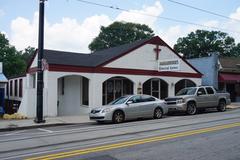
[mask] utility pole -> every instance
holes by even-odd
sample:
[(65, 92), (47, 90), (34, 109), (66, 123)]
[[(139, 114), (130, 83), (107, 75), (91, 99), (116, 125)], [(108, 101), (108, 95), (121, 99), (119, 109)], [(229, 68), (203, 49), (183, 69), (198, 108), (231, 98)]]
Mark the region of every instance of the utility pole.
[(38, 61), (37, 78), (37, 90), (36, 113), (36, 117), (34, 121), (36, 123), (45, 123), (45, 121), (43, 118), (43, 86), (44, 88), (43, 73), (42, 64), (44, 45), (44, 2), (47, 0), (39, 0), (39, 25), (38, 42)]

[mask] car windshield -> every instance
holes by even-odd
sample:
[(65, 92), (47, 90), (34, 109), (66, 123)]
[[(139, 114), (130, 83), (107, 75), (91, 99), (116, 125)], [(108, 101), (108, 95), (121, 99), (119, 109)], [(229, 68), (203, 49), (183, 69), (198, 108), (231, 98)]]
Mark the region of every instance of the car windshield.
[(113, 105), (122, 104), (130, 97), (128, 96), (124, 96), (120, 97), (109, 103), (109, 105)]
[(181, 90), (175, 95), (179, 96), (184, 95), (194, 95), (196, 91), (196, 88), (185, 88)]

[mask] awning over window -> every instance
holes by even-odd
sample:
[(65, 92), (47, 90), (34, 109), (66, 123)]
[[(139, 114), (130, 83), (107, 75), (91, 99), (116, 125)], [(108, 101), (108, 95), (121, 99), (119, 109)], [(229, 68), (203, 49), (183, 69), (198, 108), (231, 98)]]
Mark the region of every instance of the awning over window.
[(8, 81), (4, 74), (2, 73), (0, 73), (0, 82), (3, 83), (7, 83)]
[(232, 82), (240, 82), (240, 74), (230, 74), (220, 73), (219, 76), (219, 81), (222, 82), (227, 82), (225, 81)]

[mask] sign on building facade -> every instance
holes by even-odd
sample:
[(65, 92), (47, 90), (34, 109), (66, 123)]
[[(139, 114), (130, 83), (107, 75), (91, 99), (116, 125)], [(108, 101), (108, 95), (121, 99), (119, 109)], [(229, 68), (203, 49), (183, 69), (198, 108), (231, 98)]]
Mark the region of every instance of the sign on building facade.
[(158, 66), (158, 70), (161, 71), (176, 71), (180, 70), (180, 61), (178, 60), (165, 60), (163, 61), (159, 61)]

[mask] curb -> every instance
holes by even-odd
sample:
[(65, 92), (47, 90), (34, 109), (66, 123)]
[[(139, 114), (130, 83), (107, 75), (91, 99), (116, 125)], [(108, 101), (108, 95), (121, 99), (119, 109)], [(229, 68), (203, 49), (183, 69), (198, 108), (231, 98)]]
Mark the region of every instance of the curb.
[(75, 125), (83, 125), (92, 124), (95, 122), (81, 122), (83, 123), (79, 122), (81, 123), (58, 123), (46, 124), (38, 125), (26, 126), (22, 126), (20, 127), (16, 126), (4, 128), (0, 128), (0, 132), (8, 131), (23, 130), (28, 129), (41, 128), (39, 127), (43, 128), (48, 127), (60, 126)]

